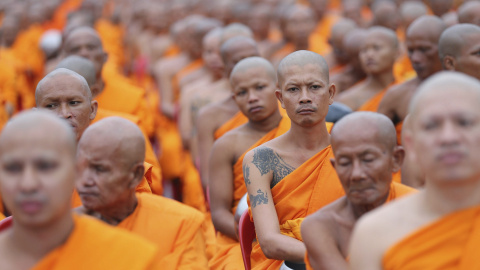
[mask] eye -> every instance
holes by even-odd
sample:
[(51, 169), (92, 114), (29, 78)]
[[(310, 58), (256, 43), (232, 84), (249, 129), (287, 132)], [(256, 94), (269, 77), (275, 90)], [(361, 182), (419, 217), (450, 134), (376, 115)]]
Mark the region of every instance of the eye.
[(472, 125), (473, 123), (473, 121), (468, 119), (458, 119), (457, 122), (459, 126), (464, 127), (468, 127)]
[(296, 87), (291, 87), (287, 89), (287, 91), (292, 92), (296, 91), (299, 89)]
[(265, 87), (265, 85), (257, 85), (256, 90), (263, 90)]
[(321, 88), (321, 86), (319, 85), (312, 85), (311, 88), (315, 90), (317, 90)]
[(46, 172), (52, 170), (56, 168), (58, 164), (56, 162), (48, 161), (40, 161), (36, 162), (36, 168), (40, 171)]
[(424, 124), (423, 125), (423, 129), (429, 131), (436, 129), (439, 125), (439, 123), (435, 121), (435, 123), (433, 120), (432, 122), (428, 122)]
[(106, 172), (108, 171), (106, 167), (99, 165), (94, 165), (93, 168), (97, 173), (101, 173)]
[(57, 107), (59, 105), (55, 103), (51, 103), (49, 104), (48, 104), (44, 107), (48, 109), (53, 109)]
[(11, 164), (6, 164), (4, 167), (5, 170), (10, 173), (16, 173), (21, 172), (23, 168), (22, 164), (18, 163), (9, 163)]
[(239, 97), (246, 95), (247, 91), (246, 90), (242, 90), (238, 92), (237, 92), (236, 96), (240, 96)]
[(80, 104), (82, 102), (78, 101), (70, 101), (69, 104), (75, 106)]

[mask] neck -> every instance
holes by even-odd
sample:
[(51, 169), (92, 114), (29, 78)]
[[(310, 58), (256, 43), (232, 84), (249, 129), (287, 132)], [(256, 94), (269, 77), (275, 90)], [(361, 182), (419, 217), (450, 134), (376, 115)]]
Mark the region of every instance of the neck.
[(367, 78), (367, 85), (371, 85), (373, 87), (377, 87), (383, 89), (384, 89), (388, 86), (395, 81), (395, 80), (392, 69), (391, 69), (387, 72), (385, 72), (373, 75), (373, 74), (368, 75)]
[(122, 202), (117, 203), (114, 207), (107, 209), (102, 210), (100, 214), (100, 219), (111, 225), (116, 226), (133, 213), (138, 205), (138, 201), (134, 193), (129, 199)]
[(38, 261), (54, 249), (66, 242), (74, 228), (74, 221), (72, 215), (69, 210), (62, 217), (53, 224), (49, 224), (46, 226), (39, 228), (33, 228), (24, 226), (14, 221), (12, 227), (12, 232), (9, 239), (11, 242), (9, 245), (12, 250), (18, 250), (19, 254), (24, 254)]
[(431, 212), (443, 215), (456, 211), (475, 206), (480, 206), (480, 188), (480, 182), (478, 179), (466, 181), (453, 181), (456, 183), (441, 184), (426, 180), (425, 187), (425, 203)]
[(264, 132), (268, 132), (272, 130), (278, 126), (282, 118), (281, 114), (280, 113), (277, 108), (274, 113), (265, 119), (256, 122), (254, 121), (249, 121), (248, 123), (249, 127), (253, 129), (254, 130)]
[(327, 130), (325, 120), (324, 120), (313, 126), (305, 127), (298, 125), (292, 121), (290, 130), (286, 133), (290, 140), (297, 148), (301, 149), (314, 151), (318, 151), (326, 147), (330, 144), (330, 135)]
[(386, 195), (379, 200), (373, 203), (369, 204), (355, 204), (351, 203), (351, 201), (347, 199), (348, 204), (352, 210), (355, 220), (357, 220), (364, 214), (384, 204), (386, 201), (389, 195), (389, 193), (386, 194)]

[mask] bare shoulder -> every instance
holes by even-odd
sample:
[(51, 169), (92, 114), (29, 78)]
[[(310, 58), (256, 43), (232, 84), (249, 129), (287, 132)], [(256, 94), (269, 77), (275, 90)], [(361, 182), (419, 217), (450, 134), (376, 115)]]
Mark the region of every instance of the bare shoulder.
[(345, 207), (346, 203), (346, 198), (345, 196), (329, 204), (312, 214), (306, 217), (302, 224), (302, 232), (309, 233), (328, 233), (329, 235), (333, 235), (334, 228), (337, 223), (336, 221), (338, 216), (342, 215), (342, 211)]
[(414, 78), (399, 84), (394, 85), (389, 88), (385, 94), (384, 99), (395, 99), (404, 95), (406, 91), (413, 90), (411, 89), (415, 87), (419, 84), (418, 83), (416, 78)]

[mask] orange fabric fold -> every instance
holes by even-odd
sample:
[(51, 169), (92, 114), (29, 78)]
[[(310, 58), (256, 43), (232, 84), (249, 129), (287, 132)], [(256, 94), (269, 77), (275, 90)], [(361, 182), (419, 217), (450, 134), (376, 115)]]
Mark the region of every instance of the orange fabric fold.
[(382, 264), (384, 270), (405, 269), (439, 269), (446, 270), (453, 269), (457, 270), (480, 269), (480, 260), (478, 260), (478, 254), (480, 239), (480, 205), (470, 208), (452, 213), (416, 231), (391, 247), (384, 255)]
[(229, 131), (244, 124), (248, 122), (248, 118), (241, 112), (239, 111), (230, 119), (221, 126), (215, 131), (214, 135), (215, 141)]
[(68, 269), (72, 270), (89, 269), (115, 269), (119, 270), (148, 269), (157, 269), (156, 266), (157, 261), (156, 257), (157, 249), (153, 244), (145, 240), (140, 237), (119, 229), (114, 228), (102, 222), (86, 216), (80, 216), (74, 215), (74, 227), (72, 232), (64, 244), (47, 254), (32, 270), (59, 270)]
[(400, 122), (395, 125), (395, 126), (397, 137), (397, 144), (400, 145), (402, 144), (402, 135), (403, 121)]
[(205, 220), (203, 214), (192, 208), (170, 199), (158, 196), (142, 193), (137, 195), (138, 204), (134, 212), (120, 223), (117, 227), (122, 228), (141, 236), (157, 245), (159, 251), (156, 257), (162, 261), (163, 269), (207, 269), (207, 260), (205, 252), (205, 239), (202, 233), (202, 224)]
[(379, 92), (369, 100), (362, 105), (357, 111), (369, 111), (376, 112), (378, 111), (378, 107), (388, 88), (397, 83), (395, 80), (394, 82), (389, 85)]

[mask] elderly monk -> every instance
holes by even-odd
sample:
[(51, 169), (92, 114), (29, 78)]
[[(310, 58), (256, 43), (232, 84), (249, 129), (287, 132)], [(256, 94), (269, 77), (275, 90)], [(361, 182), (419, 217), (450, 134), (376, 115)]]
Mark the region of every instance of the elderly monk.
[(417, 193), (377, 209), (366, 215), (359, 221), (353, 233), (350, 254), (351, 269), (480, 269), (478, 254), (480, 210), (480, 199), (477, 195), (480, 190), (479, 153), (480, 125), (480, 81), (464, 74), (451, 72), (441, 72), (426, 80), (420, 87), (410, 106), (411, 133), (405, 137), (405, 144), (410, 145), (415, 160), (425, 175), (425, 187)]
[[(247, 122), (247, 118), (239, 112), (239, 108), (231, 97), (229, 97), (219, 102), (213, 103), (203, 108), (199, 112), (196, 124), (198, 132), (199, 146), (198, 144), (200, 163), (200, 168), (202, 183), (205, 189), (208, 182), (208, 161), (210, 152), (213, 145), (214, 141), (230, 130)], [(221, 53), (225, 68), (225, 73), (228, 78), (236, 63), (245, 58), (259, 55), (258, 49), (255, 41), (250, 38), (242, 36), (239, 36), (228, 39), (221, 47)]]
[(391, 119), (396, 126), (398, 143), (400, 141), (402, 122), (407, 114), (410, 101), (420, 83), (438, 71), (442, 70), (442, 65), (438, 55), (438, 42), (442, 33), (446, 27), (443, 20), (435, 16), (427, 15), (419, 18), (413, 22), (407, 30), (406, 42), (411, 63), (417, 75), (418, 76), (400, 84), (394, 86), (388, 89), (378, 107), (378, 112), (384, 114)]
[(242, 268), (243, 264), (236, 228), (237, 221), (234, 219), (240, 199), (244, 196), (247, 191), (243, 179), (244, 173), (248, 175), (248, 171), (243, 172), (242, 168), (243, 158), (247, 151), (284, 133), (289, 127), (290, 120), (286, 117), (282, 120), (275, 94), (277, 80), (274, 67), (266, 60), (259, 57), (249, 57), (239, 62), (234, 68), (230, 77), (232, 88), (232, 97), (242, 113), (248, 118), (248, 122), (228, 132), (216, 141), (212, 149), (209, 165), (209, 177), (210, 205), (213, 222), (217, 231), (217, 242), (218, 250), (210, 265), (212, 269), (237, 269)]
[(357, 84), (338, 96), (337, 101), (348, 106), (353, 110), (370, 111), (377, 111), (378, 105), (383, 97), (388, 87), (392, 85), (395, 81), (393, 73), (393, 66), (398, 55), (398, 40), (396, 34), (391, 30), (384, 27), (375, 26), (369, 29), (364, 41), (361, 46), (359, 55), (362, 66), (368, 77), (362, 82)]
[(103, 50), (102, 43), (98, 34), (94, 29), (87, 27), (80, 27), (71, 31), (67, 36), (63, 45), (63, 51), (66, 56), (73, 55), (81, 56), (89, 59), (95, 64), (95, 68), (97, 79), (97, 86), (92, 94), (98, 102), (100, 108), (135, 115), (141, 120), (142, 129), (151, 137), (154, 131), (153, 122), (153, 117), (149, 111), (145, 99), (145, 90), (135, 86), (126, 78), (118, 72), (104, 69), (104, 65), (107, 59), (107, 55)]
[(203, 214), (193, 208), (163, 197), (146, 194), (136, 194), (135, 188), (142, 178), (144, 169), (144, 140), (143, 135), (138, 127), (128, 120), (118, 117), (110, 117), (97, 122), (87, 129), (79, 142), (77, 156), (80, 176), (75, 184), (83, 204), (78, 211), (94, 216), (114, 226), (120, 227), (139, 235), (157, 244), (159, 251), (157, 258), (162, 259), (162, 264), (165, 269), (207, 269), (207, 261), (205, 253), (205, 241), (201, 229), (204, 219)]
[(0, 187), (5, 203), (12, 213), (13, 219), (0, 233), (0, 258), (2, 262), (2, 269), (32, 269), (36, 270), (57, 269), (161, 269), (160, 265), (155, 265), (158, 250), (156, 246), (140, 237), (111, 227), (93, 219), (72, 214), (69, 203), (77, 175), (75, 161), (76, 147), (76, 136), (68, 123), (54, 115), (43, 111), (30, 111), (19, 115), (5, 127), (0, 136)]
[(480, 26), (480, 2), (478, 1), (468, 1), (461, 5), (458, 9), (458, 17), (459, 23), (467, 23), (474, 24)]
[[(145, 163), (146, 169), (145, 174), (153, 194), (163, 195), (163, 190), (160, 165), (152, 146), (145, 131), (142, 129), (146, 144), (146, 150)], [(57, 68), (65, 68), (73, 71), (84, 77), (88, 84), (92, 92), (95, 92), (96, 82), (95, 70), (93, 62), (85, 58), (76, 55), (72, 55), (63, 59), (57, 66)], [(111, 116), (119, 116), (127, 119), (135, 123), (140, 127), (140, 119), (134, 115), (113, 111), (106, 110), (98, 107), (95, 118), (89, 123), (91, 124), (104, 118)]]
[(310, 51), (297, 51), (284, 58), (278, 67), (278, 89), (276, 95), (291, 121), (291, 127), (286, 133), (247, 152), (243, 161), (244, 178), (248, 192), (250, 203), (258, 241), (253, 246), (251, 257), (252, 269), (278, 269), (283, 260), (296, 263), (302, 262), (306, 251), (300, 233), (300, 225), (303, 218), (344, 195), (341, 185), (329, 160), (333, 155), (330, 145), (330, 137), (325, 120), (330, 105), (335, 94), (335, 86), (329, 82), (328, 65), (322, 56)]
[(404, 156), (404, 152), (402, 146), (397, 147), (395, 129), (392, 123), (388, 118), (381, 114), (370, 112), (356, 112), (345, 117), (336, 123), (331, 133), (331, 143), (333, 152), (335, 156), (331, 161), (337, 173), (346, 195), (306, 218), (302, 225), (302, 237), (308, 250), (307, 267), (315, 269), (348, 269), (348, 245), (354, 225), (361, 216), (371, 210), (383, 204), (413, 191), (414, 189), (392, 181), (392, 173), (400, 170)]
[(459, 24), (447, 28), (441, 36), (439, 43), (439, 53), (444, 69), (458, 71), (474, 77), (480, 80), (480, 62), (478, 58), (480, 42), (480, 26), (469, 24)]

